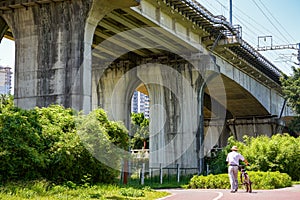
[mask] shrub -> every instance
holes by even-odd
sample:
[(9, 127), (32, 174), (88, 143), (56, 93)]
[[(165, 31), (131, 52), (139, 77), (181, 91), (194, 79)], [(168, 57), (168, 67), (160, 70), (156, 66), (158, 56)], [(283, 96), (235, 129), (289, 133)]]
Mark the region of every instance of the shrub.
[(144, 191), (143, 190), (135, 189), (131, 187), (127, 188), (121, 188), (120, 190), (120, 194), (127, 197), (144, 197), (145, 195)]
[(278, 171), (282, 173), (286, 173), (294, 180), (300, 180), (300, 165), (299, 167), (300, 159), (300, 137), (296, 138), (285, 134), (278, 134), (271, 137), (264, 136), (260, 136), (255, 138), (246, 136), (244, 136), (244, 143), (239, 142), (238, 145), (240, 147), (240, 151), (244, 156), (251, 164), (250, 169), (253, 171), (271, 171), (275, 172)]
[(251, 180), (253, 183), (253, 188), (256, 189), (274, 189), (287, 187), (292, 185), (291, 177), (285, 173), (275, 172), (248, 172), (249, 175)]
[(192, 177), (188, 185), (188, 188), (191, 188), (196, 189), (194, 188), (210, 189), (217, 188), (222, 189), (226, 189), (230, 188), (230, 184), (229, 179), (227, 174), (221, 174), (215, 175), (209, 174), (211, 175), (205, 176), (202, 175), (198, 176), (196, 175)]
[[(89, 151), (83, 143), (77, 130), (91, 131), (95, 134), (85, 134), (84, 139), (88, 141), (98, 141), (94, 138), (99, 136), (98, 130), (102, 130), (103, 136), (107, 139), (105, 144), (113, 144), (120, 148), (124, 148), (128, 147), (128, 136), (126, 128), (121, 123), (109, 121), (105, 112), (101, 109), (97, 109), (90, 114), (86, 116), (77, 113), (71, 109), (66, 109), (61, 106), (53, 105), (46, 108), (37, 108), (30, 110), (23, 110), (13, 106), (12, 98), (6, 98), (2, 97), (0, 103), (0, 163), (0, 181), (4, 182), (18, 180), (25, 180), (46, 179), (58, 183), (70, 181), (76, 183), (88, 185), (93, 182), (113, 182), (118, 174), (116, 170), (109, 167), (102, 163), (93, 156), (93, 152)], [(118, 155), (112, 159), (109, 149), (105, 151), (99, 153), (105, 155), (117, 165), (120, 161)]]
[(37, 122), (37, 117), (35, 111), (26, 111), (19, 109), (7, 109), (3, 114), (4, 108), (0, 114), (0, 164), (0, 181), (14, 179), (18, 180), (19, 178), (28, 179), (33, 179), (41, 177), (41, 173), (45, 168), (47, 164), (47, 160), (44, 153), (43, 140), (41, 136), (41, 126)]
[(285, 134), (276, 134), (271, 137), (263, 136), (253, 137), (245, 136), (243, 137), (244, 141), (242, 142), (236, 141), (232, 136), (228, 140), (228, 144), (223, 150), (219, 152), (217, 157), (210, 161), (210, 165), (212, 168), (212, 173), (214, 174), (223, 173), (227, 171), (226, 161), (226, 156), (230, 151), (231, 146), (235, 145), (239, 147), (239, 152), (248, 160), (251, 165), (249, 168), (252, 171), (271, 171), (275, 172), (278, 171), (282, 173), (286, 173), (294, 180), (300, 180), (300, 141), (300, 137), (296, 138)]
[[(250, 172), (252, 171), (248, 172), (250, 179), (253, 182), (252, 187), (254, 189), (271, 189), (287, 187), (292, 185), (291, 177), (284, 173), (274, 172)], [(193, 176), (188, 185), (188, 188), (193, 188), (214, 189), (228, 189), (230, 188), (230, 184), (228, 174), (224, 174), (212, 175), (213, 174), (206, 176), (200, 175), (202, 176)], [(242, 187), (240, 184), (240, 189)], [(239, 182), (240, 183), (240, 179)]]

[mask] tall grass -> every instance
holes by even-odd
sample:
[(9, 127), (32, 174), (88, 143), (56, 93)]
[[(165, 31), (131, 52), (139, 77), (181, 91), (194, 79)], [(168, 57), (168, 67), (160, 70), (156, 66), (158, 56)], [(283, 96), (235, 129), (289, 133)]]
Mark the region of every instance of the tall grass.
[(165, 196), (169, 194), (165, 192), (160, 192), (154, 191), (148, 187), (143, 188), (125, 187), (120, 186), (116, 185), (100, 185), (86, 186), (67, 183), (63, 185), (56, 185), (46, 181), (42, 180), (41, 181), (21, 182), (17, 182), (5, 184), (0, 187), (0, 199), (21, 200), (30, 199), (35, 200), (63, 200), (67, 199), (78, 200), (101, 199), (112, 199), (123, 200), (127, 199), (148, 200), (156, 199)]
[(192, 179), (192, 175), (188, 176), (181, 176), (180, 178), (180, 182), (177, 182), (177, 176), (176, 175), (172, 175), (168, 176), (164, 176), (163, 178), (163, 182), (164, 183), (160, 184), (160, 179), (158, 176), (145, 178), (143, 187), (140, 183), (141, 182), (139, 178), (131, 178), (129, 181), (128, 185), (137, 188), (145, 187), (149, 187), (155, 189), (174, 188), (185, 188), (185, 186), (189, 184), (191, 177)]

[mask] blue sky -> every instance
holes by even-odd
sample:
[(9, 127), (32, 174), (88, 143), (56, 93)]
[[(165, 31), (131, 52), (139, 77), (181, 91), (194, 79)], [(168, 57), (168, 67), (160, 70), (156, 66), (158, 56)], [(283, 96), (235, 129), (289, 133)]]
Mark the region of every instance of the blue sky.
[[(232, 0), (233, 6), (233, 24), (238, 24), (242, 26), (243, 39), (256, 48), (258, 43), (258, 36), (272, 35), (273, 39), (273, 45), (283, 45), (300, 43), (300, 0)], [(298, 54), (296, 50), (278, 50), (274, 51), (260, 52), (281, 70), (290, 75), (291, 71), (290, 68), (293, 63), (297, 61), (295, 56), (292, 54)], [(215, 15), (224, 15), (229, 21), (229, 0), (197, 0)], [(12, 67), (14, 66), (14, 42), (6, 39), (3, 39), (0, 45), (0, 65)], [(269, 44), (267, 41), (265, 45)]]
[(0, 44), (0, 65), (7, 67), (5, 66), (13, 67), (14, 65), (14, 61), (15, 49), (14, 42), (5, 38), (3, 38)]

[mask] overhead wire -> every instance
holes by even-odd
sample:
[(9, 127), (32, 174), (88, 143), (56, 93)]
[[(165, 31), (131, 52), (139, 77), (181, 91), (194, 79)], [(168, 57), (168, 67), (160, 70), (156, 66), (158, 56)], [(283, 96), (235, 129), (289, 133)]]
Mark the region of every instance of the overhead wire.
[(289, 43), (288, 39), (286, 38), (284, 34), (280, 31), (270, 19), (263, 10), (257, 3), (255, 0), (252, 0), (252, 1), (262, 13), (271, 24), (273, 27), (274, 28), (275, 28), (282, 37), (283, 38)]
[[(250, 45), (257, 46), (254, 41), (258, 41), (258, 40), (257, 36), (261, 34), (262, 35), (270, 35), (270, 33), (275, 33), (273, 32), (268, 29), (263, 25), (258, 22), (250, 16), (234, 5), (232, 6), (242, 14), (243, 15), (240, 15), (236, 13), (233, 14), (235, 19), (236, 20), (237, 20), (242, 27), (246, 28), (247, 31), (243, 31), (243, 35), (246, 35), (248, 39), (251, 39), (246, 41), (252, 44)], [(272, 25), (280, 35), (280, 37), (276, 37), (273, 41), (276, 43), (279, 38), (280, 41), (283, 37), (287, 42), (288, 40), (284, 35), (276, 26), (267, 15), (259, 5), (253, 0), (252, 0), (253, 2), (266, 18)], [(278, 58), (282, 57), (280, 53), (275, 51), (269, 51), (267, 52), (260, 52), (263, 56), (271, 58), (274, 61), (272, 62), (277, 61), (278, 63)], [(220, 4), (222, 9), (221, 9), (221, 13), (224, 15), (223, 9), (229, 11), (229, 8), (221, 2), (219, 1), (221, 0), (216, 0), (216, 2)], [(266, 9), (268, 12), (280, 27), (282, 29), (286, 32), (284, 28), (280, 23), (271, 13), (269, 9)], [(220, 11), (216, 11), (216, 6), (212, 6), (212, 1), (209, 1), (205, 0), (213, 9), (216, 13), (220, 12)], [(266, 8), (265, 4), (264, 4), (259, 0), (262, 4), (264, 8)], [(248, 22), (250, 18), (254, 23)], [(259, 27), (261, 28), (257, 28), (257, 24)], [(283, 63), (287, 65), (287, 62)], [(288, 34), (291, 38), (290, 34)], [(246, 16), (247, 18), (243, 17)], [(277, 35), (276, 33), (275, 36)]]
[[(257, 46), (257, 36), (258, 34), (267, 35), (272, 32), (263, 25), (261, 24), (246, 13), (237, 7), (238, 6), (233, 5), (234, 9), (235, 9), (239, 12), (235, 12), (234, 15), (235, 20), (244, 28), (246, 28), (247, 31), (243, 31), (243, 35), (246, 35), (247, 37), (247, 42), (253, 46)], [(270, 57), (275, 60), (276, 58), (280, 56), (278, 53), (279, 52), (272, 51), (270, 52), (268, 52), (269, 58)], [(216, 0), (219, 4), (228, 11), (229, 11), (228, 7), (223, 4), (220, 0)], [(249, 20), (250, 18), (253, 23), (249, 22)], [(257, 28), (258, 25), (261, 28)], [(241, 14), (240, 16), (239, 11)], [(245, 15), (246, 17), (246, 18), (244, 17)], [(264, 54), (266, 53), (261, 53)]]
[(293, 41), (296, 41), (292, 35), (291, 37), (291, 34), (287, 31), (286, 30), (283, 26), (274, 16), (267, 7), (268, 6), (264, 6), (266, 5), (260, 0), (259, 1), (271, 16), (284, 31)]
[[(206, 4), (210, 6), (208, 6), (209, 8), (209, 10), (210, 8), (213, 12), (218, 13), (218, 10), (216, 10), (215, 6), (212, 5), (211, 1), (207, 0), (203, 0), (208, 3)], [(202, 3), (198, 0), (197, 0), (200, 4)]]
[[(277, 60), (278, 62), (278, 58), (282, 60), (286, 65), (286, 66), (290, 67), (292, 65), (290, 65), (291, 63), (295, 64), (296, 63), (292, 61), (293, 56), (293, 52), (292, 54), (291, 50), (286, 49), (285, 52), (289, 52), (289, 54), (290, 56), (283, 55), (282, 53), (278, 56)], [(290, 33), (286, 31), (286, 30), (280, 22), (276, 19), (272, 13), (264, 3), (260, 0), (259, 1), (264, 8), (269, 14), (277, 23), (286, 34), (287, 35), (294, 41), (295, 41), (294, 37), (290, 35)], [(281, 33), (277, 27), (274, 27), (281, 35), (285, 40), (288, 43), (286, 44), (291, 44), (291, 42), (286, 38), (284, 34)], [(274, 63), (276, 60), (275, 58)], [(256, 0), (252, 0), (254, 1)]]

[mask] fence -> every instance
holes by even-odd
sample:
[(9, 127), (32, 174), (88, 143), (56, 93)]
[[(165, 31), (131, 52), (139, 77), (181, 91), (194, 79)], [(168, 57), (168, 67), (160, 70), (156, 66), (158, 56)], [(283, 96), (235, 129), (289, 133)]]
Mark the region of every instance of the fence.
[[(145, 180), (148, 182), (153, 183), (157, 183), (161, 184), (166, 183), (172, 183), (176, 182), (178, 183), (186, 181), (189, 181), (191, 177), (195, 174), (197, 174), (198, 170), (197, 168), (187, 168), (178, 164), (171, 165), (167, 166), (163, 166), (162, 164), (158, 164), (151, 166), (149, 166), (149, 164), (148, 160), (133, 160), (128, 163), (129, 178), (130, 177), (133, 179), (139, 179), (141, 185), (145, 185)], [(122, 172), (121, 175), (123, 174)]]

